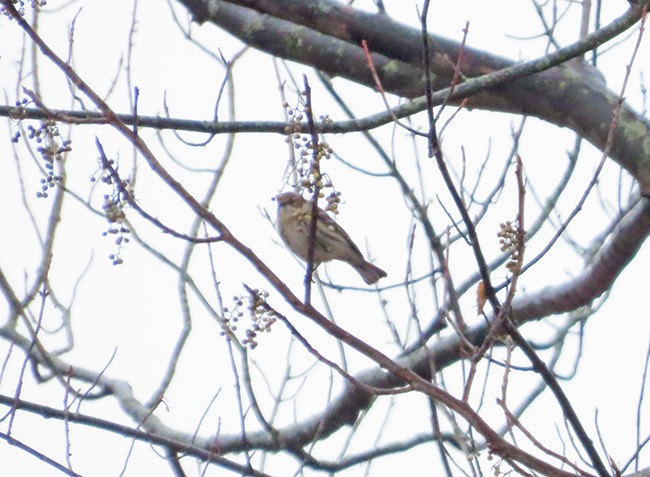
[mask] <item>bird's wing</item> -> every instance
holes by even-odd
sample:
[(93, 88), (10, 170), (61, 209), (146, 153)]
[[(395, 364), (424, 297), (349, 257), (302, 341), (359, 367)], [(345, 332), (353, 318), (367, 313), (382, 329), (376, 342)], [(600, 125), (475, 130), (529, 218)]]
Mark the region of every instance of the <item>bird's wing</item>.
[[(320, 232), (335, 240), (344, 240), (356, 254), (363, 258), (363, 256), (356, 244), (352, 240), (345, 230), (322, 209), (318, 208), (319, 217), (323, 226)], [(324, 246), (327, 244), (321, 244)]]

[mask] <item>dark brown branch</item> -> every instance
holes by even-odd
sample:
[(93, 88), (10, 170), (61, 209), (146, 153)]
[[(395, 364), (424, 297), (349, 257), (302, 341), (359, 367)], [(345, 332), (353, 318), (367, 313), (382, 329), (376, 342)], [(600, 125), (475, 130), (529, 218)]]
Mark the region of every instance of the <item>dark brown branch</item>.
[[(289, 302), (297, 310), (317, 323), (329, 333), (374, 360), (387, 371), (381, 371), (383, 378), (397, 385), (406, 382), (411, 383), (417, 390), (430, 396), (459, 413), (487, 438), (493, 451), (512, 459), (520, 460), (532, 468), (544, 473), (555, 472), (554, 476), (561, 473), (545, 463), (526, 455), (522, 451), (499, 439), (490, 428), (475, 412), (441, 390), (432, 386), (410, 370), (397, 363), (325, 319), (321, 314), (311, 306), (302, 304), (278, 278), (257, 258), (253, 252), (233, 237), (225, 226), (214, 216), (201, 207), (193, 197), (159, 164), (143, 142), (121, 123), (113, 112), (74, 72), (69, 66), (61, 62), (26, 25), (21, 25), (38, 45), (48, 58), (52, 59), (67, 76), (93, 100), (114, 127), (135, 145), (158, 175), (185, 201), (196, 214), (202, 217), (224, 235), (224, 240), (252, 263), (276, 288)], [(648, 234), (647, 228), (639, 234), (630, 248), (621, 253), (601, 254), (599, 258), (601, 264), (611, 258), (615, 261), (614, 268), (632, 257), (638, 248), (639, 244)], [(602, 283), (609, 285), (621, 270), (617, 269), (609, 282), (605, 279)], [(516, 313), (516, 303), (512, 303), (515, 318), (519, 318)], [(584, 272), (594, 272), (593, 266)], [(426, 366), (430, 371), (430, 363), (427, 359)], [(587, 296), (586, 300), (591, 300), (595, 296)], [(293, 434), (298, 439), (305, 436)], [(3, 0), (4, 4), (11, 8), (10, 4)], [(337, 421), (337, 428), (340, 428), (341, 422)], [(320, 430), (321, 420), (317, 418)], [(543, 313), (548, 314), (548, 307)]]
[[(589, 303), (610, 288), (618, 275), (635, 255), (650, 233), (650, 200), (645, 199), (623, 218), (607, 243), (588, 268), (576, 277), (563, 284), (548, 287), (538, 292), (515, 298), (512, 303), (512, 318), (518, 325), (548, 316), (574, 310)], [(336, 431), (343, 425), (350, 424), (371, 402), (371, 395), (356, 392), (353, 386), (349, 386), (324, 411), (300, 423), (280, 430), (286, 438), (294, 442), (310, 442), (311, 437), (318, 431), (323, 438)], [(398, 364), (414, 371), (425, 379), (430, 379), (431, 369), (441, 370), (463, 358), (460, 337), (453, 335), (438, 341), (427, 349), (420, 349), (401, 359), (395, 360)], [(355, 376), (358, 381), (376, 388), (402, 386), (403, 382), (380, 368), (370, 369)], [(489, 324), (483, 323), (468, 328), (465, 337), (477, 345), (481, 343), (489, 330)], [(268, 449), (276, 449), (277, 442), (271, 442), (265, 433), (248, 434), (249, 443)], [(222, 436), (219, 440), (219, 448), (235, 452), (241, 444), (237, 442), (237, 436)]]
[(206, 461), (214, 463), (224, 468), (233, 470), (242, 474), (260, 477), (269, 477), (268, 474), (254, 470), (247, 466), (236, 463), (201, 448), (192, 446), (187, 443), (152, 434), (117, 423), (99, 418), (65, 410), (61, 410), (47, 406), (22, 400), (16, 400), (12, 397), (0, 395), (0, 404), (14, 407), (18, 410), (33, 413), (48, 418), (63, 420), (112, 432), (122, 437), (128, 437), (148, 443), (162, 446), (172, 451), (194, 456)]
[(8, 444), (24, 451), (66, 475), (74, 477), (81, 477), (79, 474), (67, 468), (63, 465), (48, 457), (22, 442), (7, 434), (0, 432), (0, 439), (4, 439)]

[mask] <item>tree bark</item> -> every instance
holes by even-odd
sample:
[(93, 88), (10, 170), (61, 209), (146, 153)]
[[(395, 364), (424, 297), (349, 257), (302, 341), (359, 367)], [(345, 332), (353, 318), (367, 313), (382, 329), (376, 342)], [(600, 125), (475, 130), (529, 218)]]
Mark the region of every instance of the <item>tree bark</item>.
[[(424, 95), (423, 46), (422, 33), (417, 29), (395, 22), (386, 15), (363, 12), (329, 0), (178, 0), (190, 10), (197, 22), (210, 22), (229, 32), (242, 41), (269, 54), (312, 66), (333, 76), (339, 76), (370, 87), (376, 87), (360, 42), (366, 40), (372, 55), (372, 60), (385, 91), (411, 99)], [(533, 116), (562, 127), (568, 127), (600, 149), (605, 150), (610, 129), (619, 100), (619, 94), (608, 89), (602, 76), (596, 69), (578, 59), (553, 66), (552, 61), (533, 69), (504, 79), (495, 86), (487, 80), (484, 89), (467, 97), (466, 107)], [(485, 75), (495, 74), (515, 66), (515, 62), (429, 33), (429, 46), (433, 90), (449, 88), (457, 64), (464, 81), (474, 78), (488, 79)], [(632, 174), (639, 183), (643, 194), (650, 195), (650, 122), (623, 102), (619, 120), (608, 152), (610, 157)], [(596, 39), (586, 38), (581, 45), (575, 46), (576, 51), (589, 50), (592, 41), (604, 41), (632, 26), (641, 18), (647, 3), (633, 5), (622, 17), (603, 29)], [(464, 95), (456, 93), (451, 102), (459, 104)]]

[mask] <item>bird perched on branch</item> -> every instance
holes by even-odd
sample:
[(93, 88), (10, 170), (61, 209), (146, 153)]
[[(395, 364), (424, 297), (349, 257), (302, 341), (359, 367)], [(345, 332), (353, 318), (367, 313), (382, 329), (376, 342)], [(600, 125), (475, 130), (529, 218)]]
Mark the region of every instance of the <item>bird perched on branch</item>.
[[(324, 210), (317, 208), (317, 221), (314, 242), (313, 263), (316, 268), (320, 263), (335, 260), (340, 260), (348, 263), (358, 272), (367, 284), (373, 284), (383, 277), (387, 276), (386, 272), (365, 260), (359, 249), (348, 235)], [(304, 261), (308, 261), (311, 219), (313, 207), (312, 202), (293, 192), (280, 193), (276, 198), (278, 206), (277, 226), (282, 239), (290, 250)]]

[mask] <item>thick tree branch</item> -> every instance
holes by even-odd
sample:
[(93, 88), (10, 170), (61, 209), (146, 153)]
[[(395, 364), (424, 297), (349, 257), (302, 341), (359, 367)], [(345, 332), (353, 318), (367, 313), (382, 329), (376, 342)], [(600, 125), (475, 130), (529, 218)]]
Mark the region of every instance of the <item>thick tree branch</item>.
[[(246, 43), (271, 54), (313, 66), (334, 76), (340, 76), (371, 87), (375, 85), (367, 68), (359, 42), (364, 38), (374, 52), (373, 61), (386, 91), (410, 98), (422, 97), (425, 90), (421, 62), (422, 42), (417, 30), (393, 21), (385, 15), (365, 13), (330, 0), (241, 0), (237, 1), (199, 0), (178, 0), (190, 9), (198, 22), (211, 22), (228, 31)], [(598, 71), (585, 64), (569, 61), (600, 45), (633, 26), (642, 17), (647, 6), (646, 2), (633, 6), (619, 18), (576, 43), (532, 62), (532, 66), (523, 68), (511, 61), (482, 51), (464, 47), (461, 68), (464, 79), (485, 76), (483, 85), (476, 84), (470, 93), (458, 84), (452, 97), (459, 99), (471, 94), (467, 107), (535, 116), (557, 125), (570, 128), (602, 150), (605, 146), (609, 127), (617, 101), (617, 95), (608, 89)], [(637, 112), (624, 105), (611, 149), (610, 156), (631, 173), (640, 183), (644, 194), (650, 194), (650, 124)], [(455, 59), (459, 57), (460, 43), (432, 35), (432, 88), (444, 89), (450, 84)], [(516, 70), (501, 74), (514, 66)]]
[[(121, 132), (143, 155), (153, 170), (183, 199), (190, 209), (222, 234), (226, 242), (249, 261), (297, 311), (314, 321), (332, 336), (374, 360), (379, 366), (358, 375), (358, 380), (373, 387), (390, 389), (406, 383), (462, 416), (485, 438), (493, 451), (506, 458), (521, 462), (542, 473), (564, 475), (549, 464), (531, 456), (501, 439), (471, 407), (430, 383), (432, 369), (439, 370), (463, 358), (460, 338), (453, 334), (427, 349), (421, 349), (399, 360), (393, 360), (328, 320), (312, 306), (301, 302), (277, 276), (247, 247), (236, 239), (219, 219), (203, 207), (156, 159), (141, 138), (133, 134), (120, 119), (69, 66), (60, 60), (27, 25), (21, 25), (44, 52), (101, 110), (104, 120)], [(215, 452), (237, 452), (254, 448), (274, 450), (299, 448), (315, 440), (325, 438), (345, 425), (354, 423), (360, 412), (368, 408), (375, 396), (352, 384), (323, 412), (297, 424), (289, 426), (272, 435), (266, 432), (226, 435), (197, 440), (194, 436), (175, 432), (166, 427), (144, 406), (136, 400), (127, 384), (90, 371), (70, 366), (61, 360), (50, 357), (28, 339), (8, 328), (0, 330), (2, 335), (28, 352), (34, 362), (46, 365), (61, 375), (72, 373), (75, 378), (97, 384), (116, 397), (126, 413), (153, 433), (177, 438), (184, 442), (198, 443)], [(607, 127), (613, 110), (609, 92), (600, 82), (580, 73), (571, 88), (556, 94), (562, 81), (571, 81), (577, 70), (564, 66), (532, 77), (500, 83), (497, 102), (488, 103), (489, 94), (473, 92), (473, 106), (539, 115), (558, 124), (571, 125), (598, 144), (601, 132), (594, 122), (604, 120)], [(650, 232), (650, 206), (643, 200), (619, 225), (608, 243), (581, 274), (564, 284), (549, 287), (537, 293), (515, 299), (512, 303), (512, 316), (518, 324), (587, 305), (610, 287), (620, 272), (632, 258)], [(633, 144), (642, 147), (647, 144), (647, 124), (629, 110), (629, 121), (618, 129), (619, 154)], [(384, 73), (390, 76), (390, 68), (401, 61), (407, 72), (404, 85), (394, 76), (396, 88), (407, 86), (418, 85), (419, 66), (411, 64), (408, 57), (397, 61), (391, 56), (405, 53), (384, 51)], [(349, 45), (351, 54), (356, 54), (358, 36), (345, 29), (340, 34), (335, 31), (325, 34), (307, 29), (305, 39), (311, 40), (321, 35)], [(635, 173), (646, 193), (646, 156), (649, 152), (618, 160)], [(481, 343), (489, 328), (482, 323), (467, 330), (464, 337), (475, 343)], [(443, 86), (448, 72), (445, 55), (438, 55), (432, 64), (439, 69), (438, 75)], [(490, 61), (467, 64), (465, 73), (483, 74)], [(586, 87), (591, 88), (587, 99), (602, 98), (596, 106), (582, 97), (575, 98), (571, 95)], [(313, 23), (321, 30), (337, 25), (314, 17)], [(493, 57), (499, 68), (490, 71), (499, 72), (516, 67)], [(581, 106), (580, 100), (589, 104), (579, 112), (567, 111), (567, 102)], [(634, 121), (646, 129), (627, 130)], [(593, 121), (580, 115), (598, 114)], [(314, 52), (308, 48), (303, 53), (306, 59)], [(286, 2), (288, 12), (296, 2)], [(483, 87), (495, 88), (495, 83), (487, 83)], [(445, 47), (454, 48), (453, 42), (446, 42)], [(633, 8), (626, 22), (637, 12)], [(274, 5), (269, 0), (258, 5)], [(551, 111), (552, 106), (565, 109)], [(332, 37), (335, 33), (346, 39)], [(349, 69), (358, 67), (350, 62)], [(347, 20), (345, 14), (338, 21)], [(212, 1), (209, 5), (223, 4)]]
[[(643, 200), (626, 215), (615, 229), (608, 242), (585, 270), (573, 279), (561, 284), (545, 288), (536, 293), (530, 293), (514, 299), (512, 303), (512, 318), (519, 325), (551, 315), (570, 311), (589, 304), (612, 286), (616, 278), (634, 256), (650, 233), (650, 200)], [(263, 449), (278, 450), (286, 442), (299, 446), (330, 435), (345, 425), (351, 425), (372, 402), (372, 396), (349, 384), (346, 389), (323, 412), (301, 422), (280, 430), (280, 438), (275, 439), (265, 432), (249, 433), (245, 444), (238, 435), (219, 437), (217, 447), (224, 451), (235, 451), (246, 445), (258, 445)], [(431, 378), (431, 369), (441, 370), (463, 358), (461, 341), (456, 334), (438, 340), (428, 348), (423, 348), (401, 359), (395, 360), (399, 365), (412, 370), (427, 380)], [(367, 370), (355, 376), (358, 381), (375, 388), (390, 388), (403, 385), (403, 380), (378, 368)], [(478, 346), (489, 332), (489, 323), (481, 323), (468, 329), (465, 337)]]

